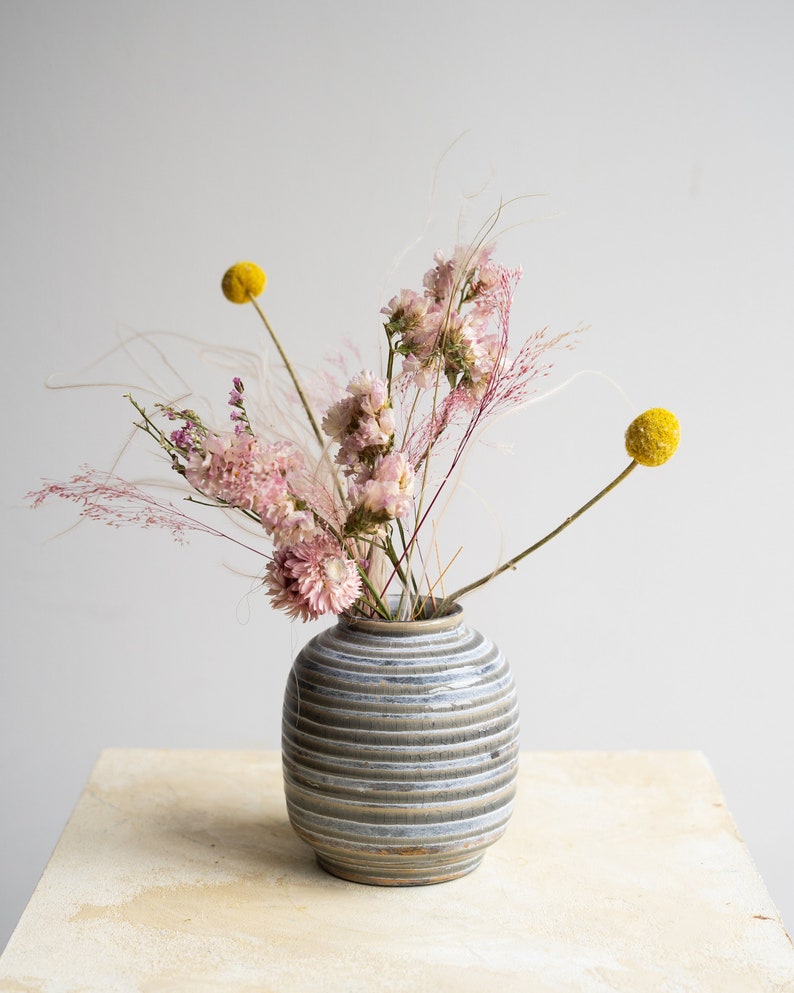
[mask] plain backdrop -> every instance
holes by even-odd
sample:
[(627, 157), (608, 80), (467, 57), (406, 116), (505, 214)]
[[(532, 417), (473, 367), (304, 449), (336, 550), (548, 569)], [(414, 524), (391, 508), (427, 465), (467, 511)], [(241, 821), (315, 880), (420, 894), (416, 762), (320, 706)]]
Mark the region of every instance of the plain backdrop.
[[(110, 470), (129, 435), (133, 412), (122, 395), (129, 386), (179, 391), (172, 363), (221, 412), (234, 370), (224, 348), (272, 359), (251, 307), (233, 307), (219, 293), (219, 277), (236, 259), (254, 258), (270, 276), (263, 304), (302, 371), (316, 369), (347, 339), (359, 349), (362, 367), (378, 365), (382, 305), (402, 286), (417, 287), (435, 252), (473, 234), (501, 200), (527, 195), (503, 213), (498, 259), (525, 269), (514, 307), (513, 335), (586, 326), (575, 351), (560, 353), (544, 388), (568, 385), (496, 426), (470, 458), (466, 479), (442, 524), (462, 578), (472, 578), (552, 528), (624, 467), (624, 427), (644, 407), (669, 406), (683, 423), (680, 452), (666, 467), (638, 471), (597, 508), (519, 568), (467, 599), (467, 619), (504, 647), (519, 683), (525, 749), (701, 749), (712, 761), (733, 815), (785, 920), (794, 920), (792, 661), (791, 389), (794, 251), (794, 8), (788, 0), (700, 0), (328, 2), (4, 2), (0, 6), (2, 259), (3, 539), (0, 717), (0, 946), (16, 923), (99, 752), (104, 746), (278, 748), (282, 690), (295, 649), (319, 629), (273, 613), (256, 584), (263, 560), (201, 535), (183, 549), (162, 532), (80, 525), (68, 505), (29, 510), (23, 496), (43, 478), (68, 479), (83, 463)], [(169, 479), (162, 461), (141, 436), (120, 463), (129, 478)], [(49, 384), (113, 384), (52, 391)]]

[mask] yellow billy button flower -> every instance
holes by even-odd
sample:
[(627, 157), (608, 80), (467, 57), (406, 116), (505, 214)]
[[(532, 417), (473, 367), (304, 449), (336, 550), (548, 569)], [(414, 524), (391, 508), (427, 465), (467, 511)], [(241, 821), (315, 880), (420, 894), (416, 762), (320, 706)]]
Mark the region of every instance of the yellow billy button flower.
[(264, 290), (266, 283), (266, 275), (262, 269), (250, 260), (237, 263), (228, 269), (222, 279), (222, 290), (226, 298), (233, 303), (242, 304), (249, 302), (251, 298), (259, 296)]
[(673, 413), (663, 408), (653, 408), (639, 415), (628, 427), (625, 437), (626, 451), (637, 463), (646, 466), (658, 466), (668, 461), (676, 452), (680, 438), (680, 428), (679, 421)]
[(514, 569), (518, 563), (563, 531), (610, 492), (639, 465), (656, 466), (663, 464), (673, 456), (678, 446), (680, 437), (680, 425), (675, 415), (663, 408), (653, 408), (638, 416), (628, 427), (625, 437), (626, 449), (632, 460), (610, 483), (557, 527), (542, 538), (478, 580), (445, 597), (437, 611), (437, 616), (443, 615), (445, 609), (464, 595), (478, 588), (508, 569)]

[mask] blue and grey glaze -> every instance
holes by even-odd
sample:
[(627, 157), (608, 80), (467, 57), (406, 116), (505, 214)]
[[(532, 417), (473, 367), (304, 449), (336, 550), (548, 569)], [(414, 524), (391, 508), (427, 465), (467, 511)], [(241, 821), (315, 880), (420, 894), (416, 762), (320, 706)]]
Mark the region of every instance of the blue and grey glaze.
[(286, 799), (290, 821), (297, 834), (314, 848), (320, 865), (335, 875), (360, 882), (383, 885), (413, 885), (440, 882), (463, 875), (478, 866), (486, 848), (503, 834), (513, 807), (518, 757), (518, 707), (513, 679), (505, 657), (489, 640), (465, 625), (460, 606), (445, 617), (413, 622), (344, 621), (314, 637), (299, 654), (288, 679), (283, 710), (282, 747)]

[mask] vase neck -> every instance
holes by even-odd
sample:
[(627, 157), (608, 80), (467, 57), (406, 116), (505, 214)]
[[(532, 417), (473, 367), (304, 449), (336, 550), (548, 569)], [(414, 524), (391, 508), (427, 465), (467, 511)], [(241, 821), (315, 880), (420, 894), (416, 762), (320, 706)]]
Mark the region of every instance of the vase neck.
[[(464, 614), (463, 609), (459, 604), (454, 604), (450, 610), (439, 616), (433, 616), (412, 620), (404, 619), (362, 618), (346, 616), (340, 616), (337, 622), (339, 626), (347, 629), (394, 637), (394, 636), (428, 634), (453, 629), (462, 623)], [(394, 609), (398, 605), (396, 596), (390, 604)]]

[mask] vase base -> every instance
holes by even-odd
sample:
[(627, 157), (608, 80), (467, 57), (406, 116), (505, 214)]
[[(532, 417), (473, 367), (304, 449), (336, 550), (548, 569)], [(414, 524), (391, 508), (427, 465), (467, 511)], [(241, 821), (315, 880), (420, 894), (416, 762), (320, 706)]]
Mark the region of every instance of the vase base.
[(330, 874), (343, 879), (361, 884), (392, 887), (432, 885), (452, 880), (464, 876), (476, 869), (485, 854), (481, 851), (474, 855), (450, 863), (434, 864), (410, 864), (410, 856), (405, 862), (397, 861), (376, 865), (342, 861), (316, 852), (317, 861), (321, 868)]

